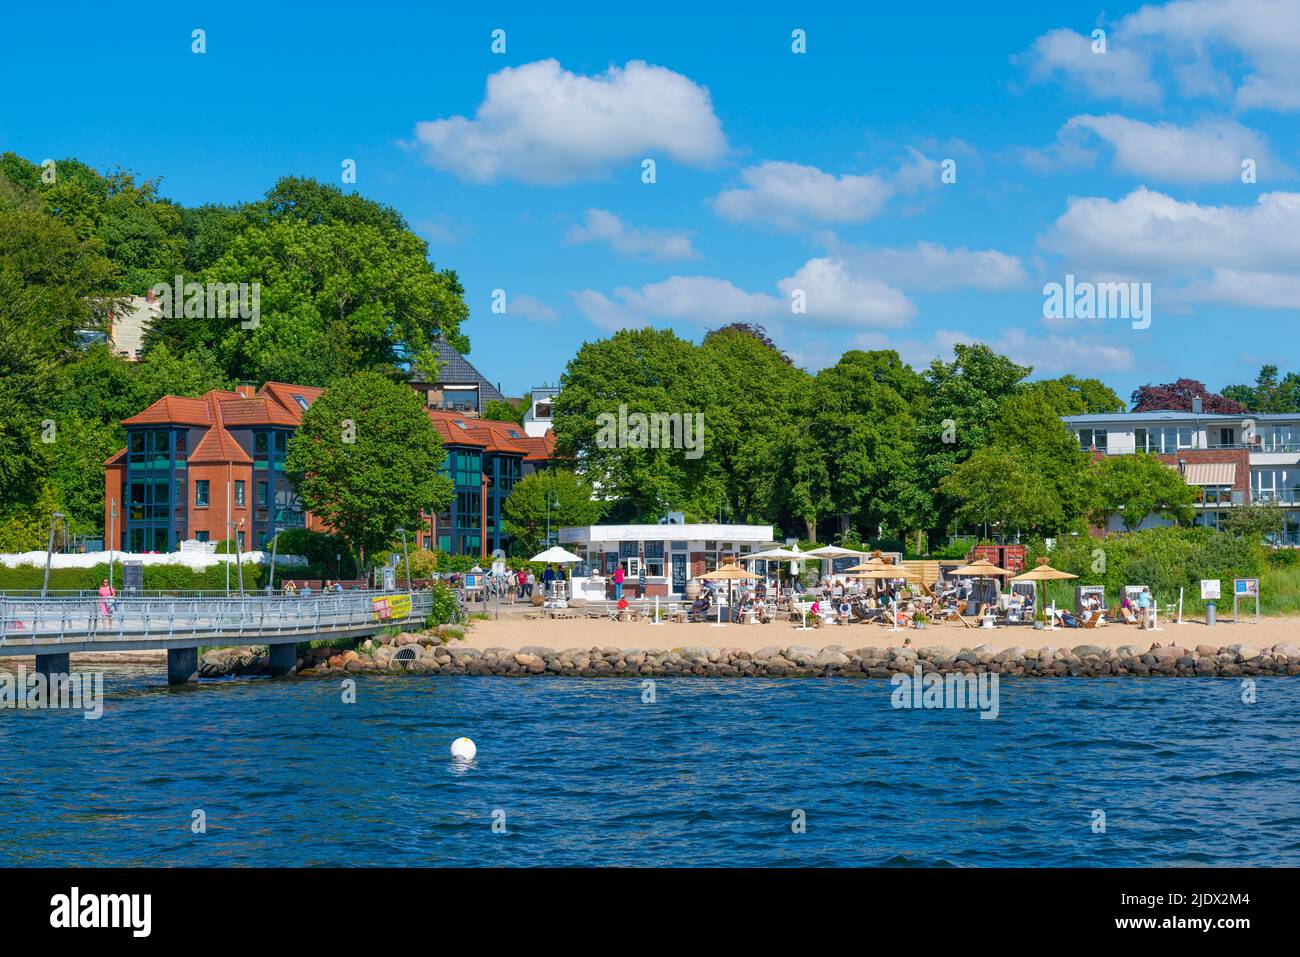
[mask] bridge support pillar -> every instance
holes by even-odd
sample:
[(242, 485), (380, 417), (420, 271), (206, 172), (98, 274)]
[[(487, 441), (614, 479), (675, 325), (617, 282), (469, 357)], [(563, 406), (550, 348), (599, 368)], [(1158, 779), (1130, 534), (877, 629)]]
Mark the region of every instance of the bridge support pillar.
[(70, 653), (53, 653), (51, 654), (39, 654), (35, 656), (35, 671), (48, 679), (51, 675), (60, 674), (65, 675), (70, 673)]
[(297, 663), (297, 645), (294, 641), (285, 643), (271, 644), (269, 648), (269, 667), (272, 673), (278, 675), (285, 675), (293, 671)]
[(198, 647), (185, 648), (169, 649), (167, 653), (167, 668), (168, 684), (173, 685), (184, 684), (196, 679), (198, 670)]

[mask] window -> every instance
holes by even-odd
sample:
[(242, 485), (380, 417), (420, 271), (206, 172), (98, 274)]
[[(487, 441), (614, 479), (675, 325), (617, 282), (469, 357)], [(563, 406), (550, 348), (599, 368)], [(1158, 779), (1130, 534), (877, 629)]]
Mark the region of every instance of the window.
[(268, 481), (257, 481), (257, 507), (265, 508), (269, 506), (268, 492)]
[(239, 552), (243, 552), (245, 547), (245, 532), (240, 529), (237, 533), (237, 549)]
[(180, 431), (176, 433), (175, 448), (178, 453), (184, 453), (187, 448), (187, 433), (184, 431)]
[(660, 541), (647, 541), (644, 545), (645, 566), (647, 575), (652, 576), (664, 576), (664, 543)]
[(1220, 446), (1232, 446), (1236, 444), (1236, 432), (1235, 428), (1222, 428), (1219, 430), (1220, 436)]
[(209, 542), (209, 532), (205, 530), (200, 530), (195, 532), (195, 539), (200, 542)]
[(236, 480), (234, 483), (234, 492), (233, 494), (235, 507), (244, 507), (245, 503), (245, 480)]
[(207, 507), (209, 504), (209, 497), (210, 485), (209, 480), (195, 480), (195, 507)]
[(1080, 429), (1078, 435), (1081, 449), (1086, 451), (1094, 449), (1103, 452), (1107, 451), (1107, 429)]
[(291, 394), (292, 399), (296, 402), (303, 411), (307, 410), (309, 405), (304, 396), (297, 394)]

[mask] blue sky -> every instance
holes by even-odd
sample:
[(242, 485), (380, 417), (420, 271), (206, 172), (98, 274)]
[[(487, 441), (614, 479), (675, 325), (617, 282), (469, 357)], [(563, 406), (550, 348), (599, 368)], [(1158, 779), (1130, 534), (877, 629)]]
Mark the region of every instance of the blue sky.
[[(1252, 379), (1262, 361), (1300, 369), (1295, 322), (1300, 293), (1300, 5), (1290, 0), (1187, 0), (1101, 8), (1094, 3), (914, 4), (854, 10), (762, 3), (738, 15), (693, 4), (593, 5), (569, 13), (501, 3), (489, 13), (419, 4), (206, 5), (45, 10), (27, 5), (9, 10), (0, 49), (9, 91), (0, 107), (0, 147), (36, 161), (66, 156), (163, 179), (163, 193), (185, 204), (255, 200), (282, 174), (302, 174), (338, 184), (343, 160), (357, 161), (357, 191), (396, 207), (430, 244), (431, 259), (460, 272), (470, 306), (471, 360), (512, 394), (557, 378), (579, 345), (623, 324), (669, 327), (698, 340), (706, 330), (738, 319), (762, 324), (799, 363), (815, 371), (849, 348), (895, 348), (919, 367), (960, 341), (984, 341), (1047, 374), (1097, 375), (1125, 395), (1138, 384), (1191, 375), (1213, 387)], [(1151, 326), (1140, 330), (1124, 318), (1045, 320), (1043, 285), (1077, 280), (1151, 282)], [(193, 29), (206, 30), (207, 53), (191, 53)], [(505, 290), (507, 314), (490, 312), (495, 289)], [(506, 53), (491, 52), (493, 29), (505, 30)], [(656, 182), (642, 183), (643, 159), (655, 159)], [(794, 29), (806, 31), (806, 53), (791, 51)], [(1243, 161), (1254, 160), (1256, 182), (1242, 182)], [(1106, 51), (1093, 53), (1095, 28), (1105, 30)], [(955, 162), (956, 182), (941, 181), (945, 160)]]

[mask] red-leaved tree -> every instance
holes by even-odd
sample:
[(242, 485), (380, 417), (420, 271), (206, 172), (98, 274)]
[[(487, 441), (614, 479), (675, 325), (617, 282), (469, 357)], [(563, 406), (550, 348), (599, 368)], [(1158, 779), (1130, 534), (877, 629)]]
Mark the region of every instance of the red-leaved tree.
[(1183, 378), (1171, 383), (1155, 385), (1148, 384), (1140, 387), (1131, 394), (1132, 412), (1169, 411), (1191, 411), (1193, 398), (1201, 397), (1204, 413), (1237, 414), (1246, 412), (1246, 408), (1237, 402), (1210, 391), (1200, 381)]

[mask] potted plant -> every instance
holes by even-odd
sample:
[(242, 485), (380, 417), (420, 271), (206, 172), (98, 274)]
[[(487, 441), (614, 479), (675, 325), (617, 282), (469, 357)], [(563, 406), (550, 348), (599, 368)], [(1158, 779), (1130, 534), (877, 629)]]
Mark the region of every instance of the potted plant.
[(923, 611), (917, 611), (913, 618), (913, 627), (920, 630), (924, 629), (929, 619), (927, 614)]

